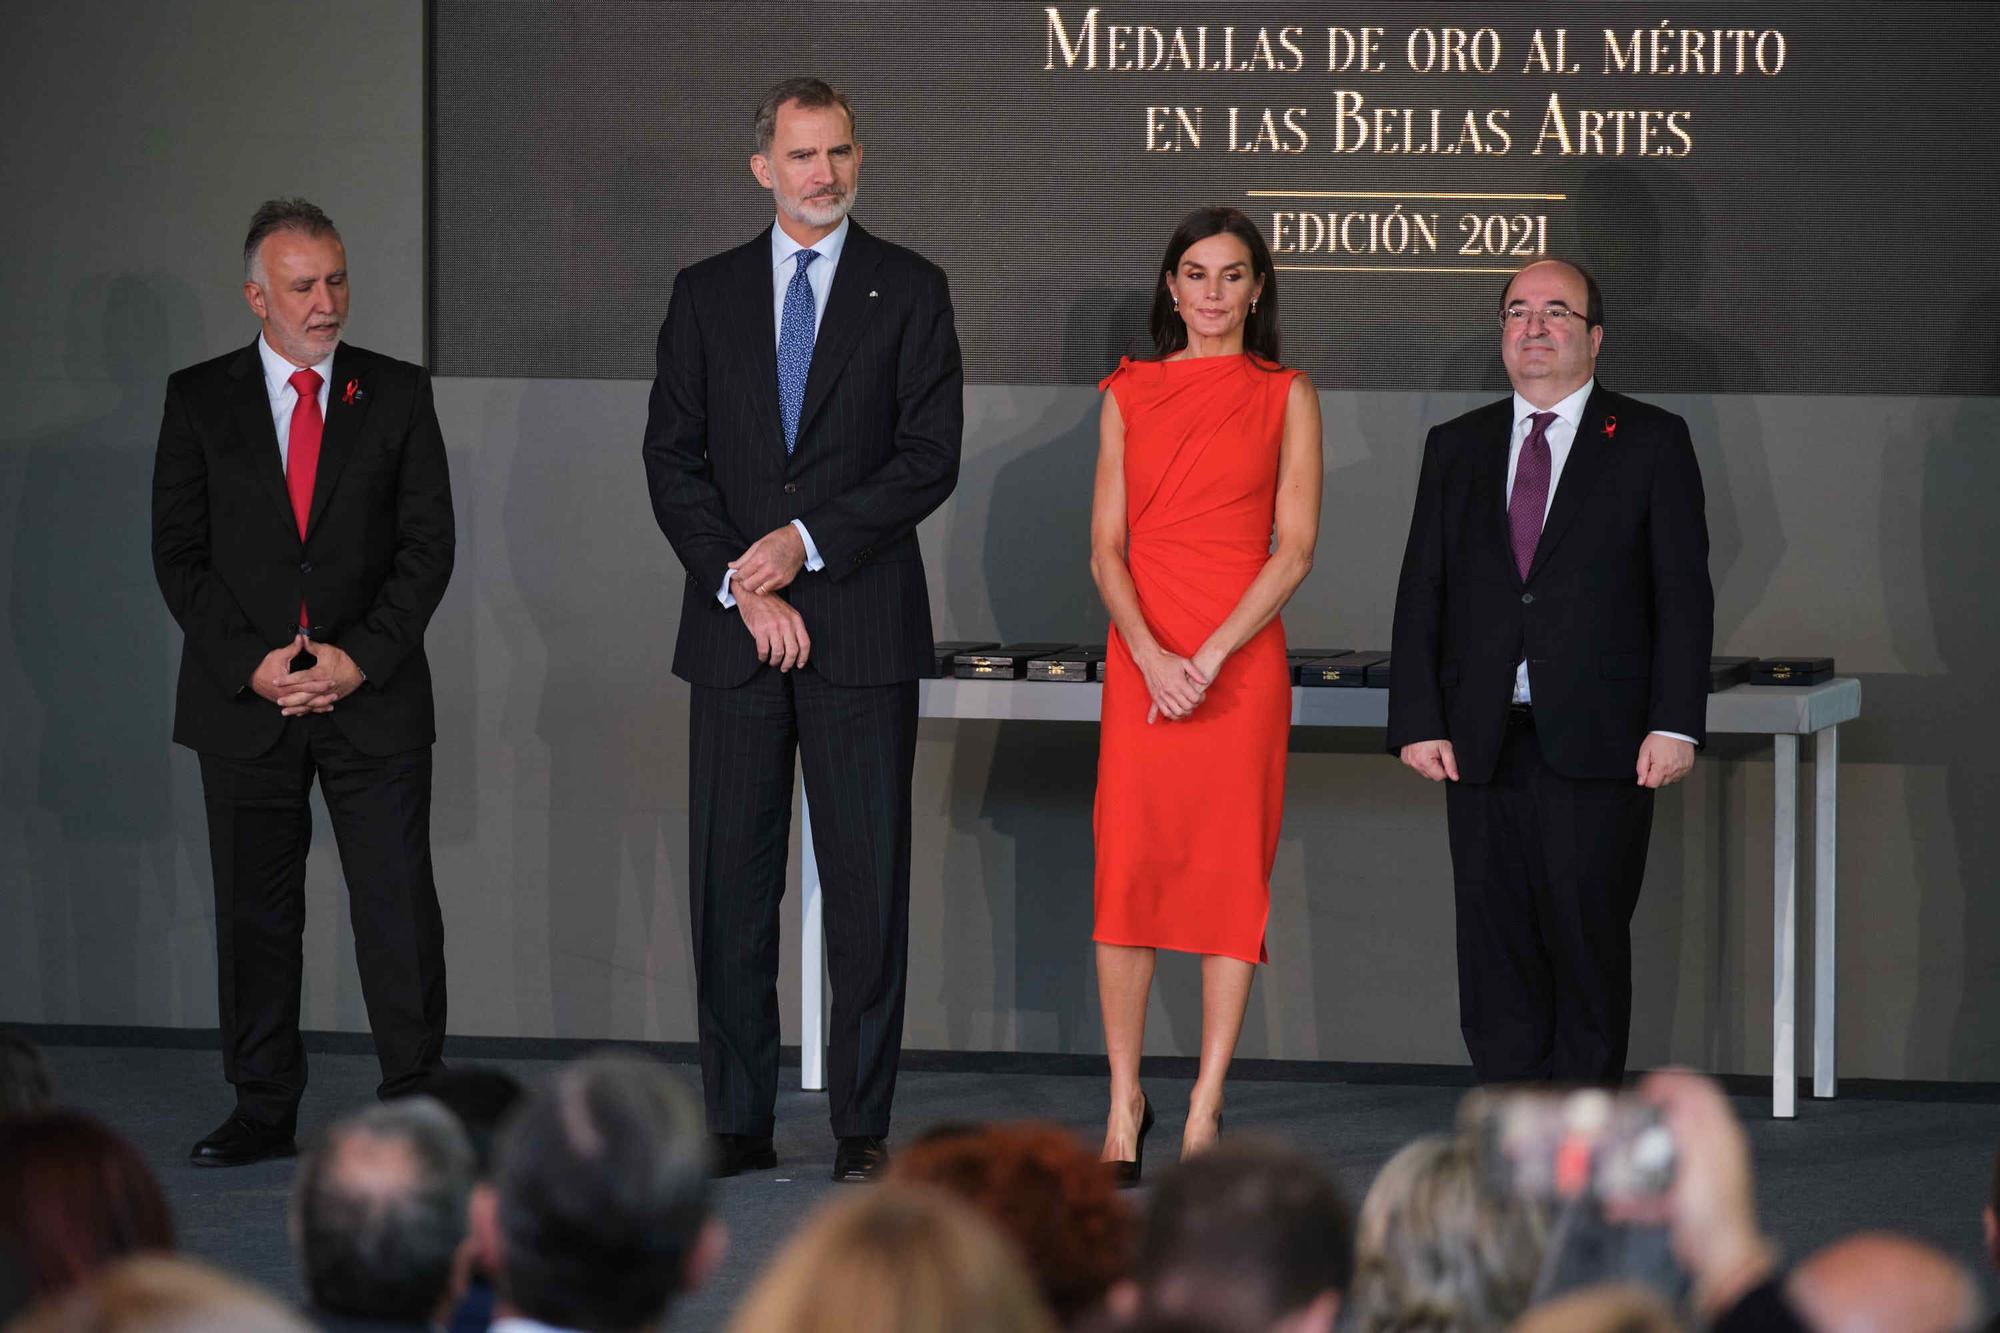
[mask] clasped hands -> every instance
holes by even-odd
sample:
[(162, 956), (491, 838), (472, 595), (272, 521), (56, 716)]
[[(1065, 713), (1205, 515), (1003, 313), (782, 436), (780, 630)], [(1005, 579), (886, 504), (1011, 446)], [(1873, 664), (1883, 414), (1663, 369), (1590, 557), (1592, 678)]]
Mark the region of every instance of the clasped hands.
[[(315, 642), (301, 631), (290, 642), (270, 651), (254, 670), (249, 685), (257, 695), (277, 705), (285, 717), (331, 712), (335, 704), (358, 689), (366, 679), (352, 657), (336, 646)], [(291, 662), (303, 652), (316, 658), (315, 665), (293, 672)]]
[(796, 528), (788, 523), (757, 540), (738, 558), (727, 565), (734, 572), (729, 586), (744, 624), (756, 642), (758, 659), (785, 672), (805, 665), (810, 653), (810, 640), (798, 611), (776, 593), (794, 581), (807, 558), (803, 540)]
[[(1635, 764), (1636, 784), (1655, 789), (1676, 783), (1691, 770), (1695, 747), (1689, 742), (1658, 733), (1649, 733), (1644, 739)], [(1452, 742), (1441, 739), (1410, 743), (1399, 751), (1401, 762), (1431, 781), (1460, 780)]]
[(1205, 645), (1190, 658), (1177, 655), (1157, 646), (1134, 654), (1152, 700), (1146, 720), (1149, 725), (1162, 717), (1177, 721), (1188, 717), (1200, 704), (1219, 671), (1226, 655), (1211, 645)]

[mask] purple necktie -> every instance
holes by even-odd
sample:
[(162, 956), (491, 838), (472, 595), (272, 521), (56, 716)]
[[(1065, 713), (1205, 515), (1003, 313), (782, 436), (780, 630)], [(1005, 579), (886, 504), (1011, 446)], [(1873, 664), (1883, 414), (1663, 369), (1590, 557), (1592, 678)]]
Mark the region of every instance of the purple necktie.
[(1557, 418), (1554, 412), (1537, 412), (1532, 415), (1532, 427), (1525, 441), (1517, 464), (1514, 485), (1508, 507), (1511, 544), (1521, 579), (1527, 579), (1543, 524), (1552, 470), (1552, 455), (1546, 436), (1548, 425)]

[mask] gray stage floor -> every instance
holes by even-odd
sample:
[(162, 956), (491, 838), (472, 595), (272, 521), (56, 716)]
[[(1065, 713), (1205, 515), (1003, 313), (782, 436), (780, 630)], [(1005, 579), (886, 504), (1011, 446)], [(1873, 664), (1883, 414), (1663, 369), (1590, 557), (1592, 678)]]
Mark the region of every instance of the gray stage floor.
[[(1928, 1239), (1985, 1273), (1980, 1221), (2000, 1140), (2000, 1106), (1987, 1102), (1901, 1099), (1873, 1091), (1828, 1102), (1803, 1101), (1796, 1121), (1771, 1122), (1761, 1098), (1737, 1099), (1753, 1138), (1766, 1225), (1795, 1256), (1857, 1229), (1883, 1226)], [(143, 1147), (171, 1197), (184, 1248), (296, 1298), (298, 1289), (285, 1241), (284, 1211), (294, 1168), (288, 1161), (222, 1172), (186, 1166), (185, 1149), (225, 1115), (231, 1102), (213, 1051), (52, 1046), (47, 1049), (63, 1101), (100, 1115)], [(1356, 1204), (1381, 1163), (1414, 1135), (1449, 1128), (1461, 1088), (1388, 1084), (1243, 1080), (1231, 1086), (1229, 1127), (1281, 1136), (1323, 1159)], [(718, 1282), (686, 1303), (671, 1324), (677, 1329), (719, 1328), (746, 1286), (816, 1201), (837, 1188), (826, 1179), (832, 1151), (822, 1095), (797, 1092), (797, 1069), (788, 1068), (779, 1110), (779, 1169), (719, 1183), (719, 1207), (733, 1241)], [(905, 1072), (899, 1081), (896, 1131), (904, 1137), (938, 1121), (1035, 1117), (1070, 1125), (1092, 1143), (1101, 1135), (1104, 1087), (1099, 1078), (1041, 1074)], [(376, 1074), (372, 1056), (314, 1054), (300, 1134), (309, 1136), (342, 1110), (371, 1096)], [(1188, 1085), (1184, 1080), (1150, 1079), (1147, 1088), (1163, 1115), (1150, 1145), (1160, 1167), (1174, 1156)], [(544, 1060), (492, 1060), (529, 1081), (553, 1066)], [(678, 1066), (693, 1085), (698, 1071)]]

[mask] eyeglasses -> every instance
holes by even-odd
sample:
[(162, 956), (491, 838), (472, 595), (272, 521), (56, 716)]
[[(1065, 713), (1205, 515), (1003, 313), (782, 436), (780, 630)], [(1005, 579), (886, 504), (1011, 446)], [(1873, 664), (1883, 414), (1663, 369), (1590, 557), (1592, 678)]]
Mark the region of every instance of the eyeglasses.
[(1499, 312), (1500, 321), (1504, 325), (1525, 326), (1531, 317), (1538, 317), (1546, 324), (1553, 326), (1568, 318), (1587, 322), (1587, 316), (1583, 313), (1561, 306), (1552, 306), (1535, 309), (1518, 305), (1509, 307)]

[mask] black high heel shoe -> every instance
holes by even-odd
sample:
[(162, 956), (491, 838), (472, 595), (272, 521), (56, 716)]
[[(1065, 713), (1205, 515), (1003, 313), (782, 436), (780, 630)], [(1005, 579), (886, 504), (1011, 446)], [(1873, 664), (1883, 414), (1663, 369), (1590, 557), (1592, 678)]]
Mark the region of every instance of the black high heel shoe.
[(1142, 1116), (1135, 1144), (1135, 1158), (1130, 1160), (1110, 1160), (1104, 1164), (1109, 1168), (1114, 1187), (1121, 1189), (1134, 1188), (1141, 1182), (1145, 1140), (1155, 1124), (1155, 1116), (1149, 1100), (1142, 1092)]

